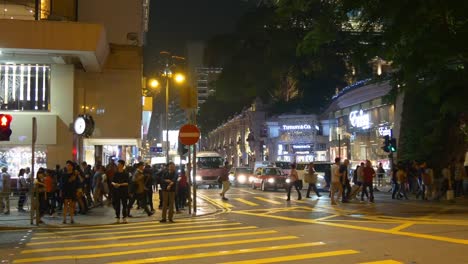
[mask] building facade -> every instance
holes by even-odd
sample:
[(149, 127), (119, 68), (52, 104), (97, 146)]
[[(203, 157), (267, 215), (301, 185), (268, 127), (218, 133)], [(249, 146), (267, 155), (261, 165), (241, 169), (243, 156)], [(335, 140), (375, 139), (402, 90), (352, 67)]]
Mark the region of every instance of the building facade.
[(279, 115), (268, 119), (266, 123), (268, 130), (268, 136), (266, 142), (266, 148), (268, 155), (268, 161), (275, 161), (302, 162), (321, 161), (328, 160), (328, 153), (327, 149), (328, 143), (328, 138), (323, 133), (323, 128), (317, 116), (318, 115)]
[[(0, 164), (9, 166), (11, 172), (15, 175), (18, 170), (31, 165), (32, 123), (33, 116), (37, 121), (37, 134), (35, 167), (46, 166), (53, 169), (57, 163), (61, 165), (68, 159), (85, 160), (91, 164), (104, 161), (111, 156), (129, 159), (136, 155), (141, 133), (142, 46), (144, 31), (143, 25), (145, 5), (149, 1), (99, 1), (99, 5), (92, 5), (97, 1), (80, 1), (79, 7), (76, 1), (39, 1), (40, 6), (30, 5), (24, 1), (9, 1), (8, 11), (23, 10), (23, 14), (12, 18), (0, 19), (0, 91), (2, 95), (1, 113), (13, 115), (11, 126), (13, 132), (9, 141), (0, 142)], [(77, 115), (85, 113), (91, 115), (95, 122), (95, 130), (91, 137), (85, 139), (74, 134), (72, 125)], [(128, 21), (138, 20), (134, 29), (119, 27), (118, 23), (123, 17)], [(107, 11), (112, 4), (112, 11), (120, 14), (108, 15)], [(128, 145), (130, 150), (123, 151)], [(127, 12), (133, 8), (136, 12)], [(114, 9), (115, 4), (120, 8)]]
[(257, 99), (251, 106), (240, 114), (234, 117), (208, 134), (207, 138), (202, 138), (201, 147), (202, 150), (211, 150), (220, 153), (228, 162), (234, 166), (253, 166), (256, 161), (264, 161), (267, 157), (265, 150), (265, 142), (267, 135), (265, 127), (266, 115), (263, 103)]
[(384, 144), (384, 136), (394, 136), (398, 140), (403, 98), (399, 97), (395, 104), (388, 103), (385, 97), (391, 90), (392, 88), (389, 82), (372, 83), (368, 80), (343, 89), (333, 100), (327, 110), (323, 113), (322, 118), (330, 124), (329, 132), (330, 148), (330, 159), (332, 160), (337, 157), (349, 159), (354, 166), (363, 161), (369, 160), (374, 164), (382, 163), (386, 169), (390, 168), (390, 162), (389, 153), (384, 152), (382, 148)]

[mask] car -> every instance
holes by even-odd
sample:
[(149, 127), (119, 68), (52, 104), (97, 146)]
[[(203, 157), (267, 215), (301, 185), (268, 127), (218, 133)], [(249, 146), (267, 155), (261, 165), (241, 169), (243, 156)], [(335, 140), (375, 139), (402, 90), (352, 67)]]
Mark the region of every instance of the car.
[(266, 191), (268, 189), (278, 190), (279, 188), (283, 188), (287, 189), (289, 185), (289, 180), (287, 175), (283, 172), (281, 168), (273, 167), (261, 167), (256, 169), (254, 175), (252, 176), (251, 183), (253, 189), (261, 188), (262, 191)]
[(250, 182), (250, 180), (253, 175), (253, 169), (248, 167), (233, 167), (229, 172), (229, 179), (231, 183), (235, 186), (244, 185), (248, 185)]
[[(317, 188), (320, 190), (324, 191), (329, 190), (330, 186), (331, 176), (331, 166), (334, 164), (330, 162), (313, 162), (314, 164), (314, 168), (318, 175), (317, 176)], [(306, 173), (309, 169), (309, 165), (306, 165), (305, 169)], [(309, 184), (305, 183), (307, 187), (307, 185)]]

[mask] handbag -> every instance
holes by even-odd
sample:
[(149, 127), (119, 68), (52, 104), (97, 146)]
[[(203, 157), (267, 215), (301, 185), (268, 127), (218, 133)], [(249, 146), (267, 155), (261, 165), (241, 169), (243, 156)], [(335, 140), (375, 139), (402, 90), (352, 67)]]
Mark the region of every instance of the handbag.
[(221, 184), (223, 182), (222, 177), (223, 176), (218, 176), (217, 178), (217, 182)]

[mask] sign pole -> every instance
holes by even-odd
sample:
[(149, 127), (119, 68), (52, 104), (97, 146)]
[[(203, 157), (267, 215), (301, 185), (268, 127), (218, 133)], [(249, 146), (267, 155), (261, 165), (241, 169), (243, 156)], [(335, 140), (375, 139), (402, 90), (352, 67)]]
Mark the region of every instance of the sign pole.
[(197, 194), (197, 190), (196, 171), (196, 166), (197, 168), (196, 159), (196, 145), (197, 144), (193, 145), (193, 165), (192, 163), (193, 171), (193, 214), (197, 215), (196, 214), (197, 210), (197, 202), (196, 204), (197, 197), (196, 192)]
[(33, 225), (34, 223), (34, 214), (36, 210), (36, 225), (40, 224), (37, 218), (38, 218), (39, 211), (38, 213), (38, 202), (37, 198), (34, 194), (34, 180), (35, 168), (34, 170), (35, 164), (35, 145), (37, 137), (37, 122), (36, 117), (32, 117), (32, 131), (31, 160), (31, 173), (29, 181), (30, 183), (30, 198), (31, 202), (30, 215), (30, 224)]

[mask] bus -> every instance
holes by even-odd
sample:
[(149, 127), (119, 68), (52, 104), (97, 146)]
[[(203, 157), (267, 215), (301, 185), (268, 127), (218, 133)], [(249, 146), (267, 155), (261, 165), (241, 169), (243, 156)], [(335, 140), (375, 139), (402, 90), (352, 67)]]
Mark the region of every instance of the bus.
[(212, 151), (202, 151), (197, 153), (196, 161), (197, 163), (196, 182), (197, 186), (203, 185), (207, 185), (211, 187), (218, 186), (219, 183), (217, 181), (218, 177), (221, 176), (224, 169), (224, 159), (219, 153)]

